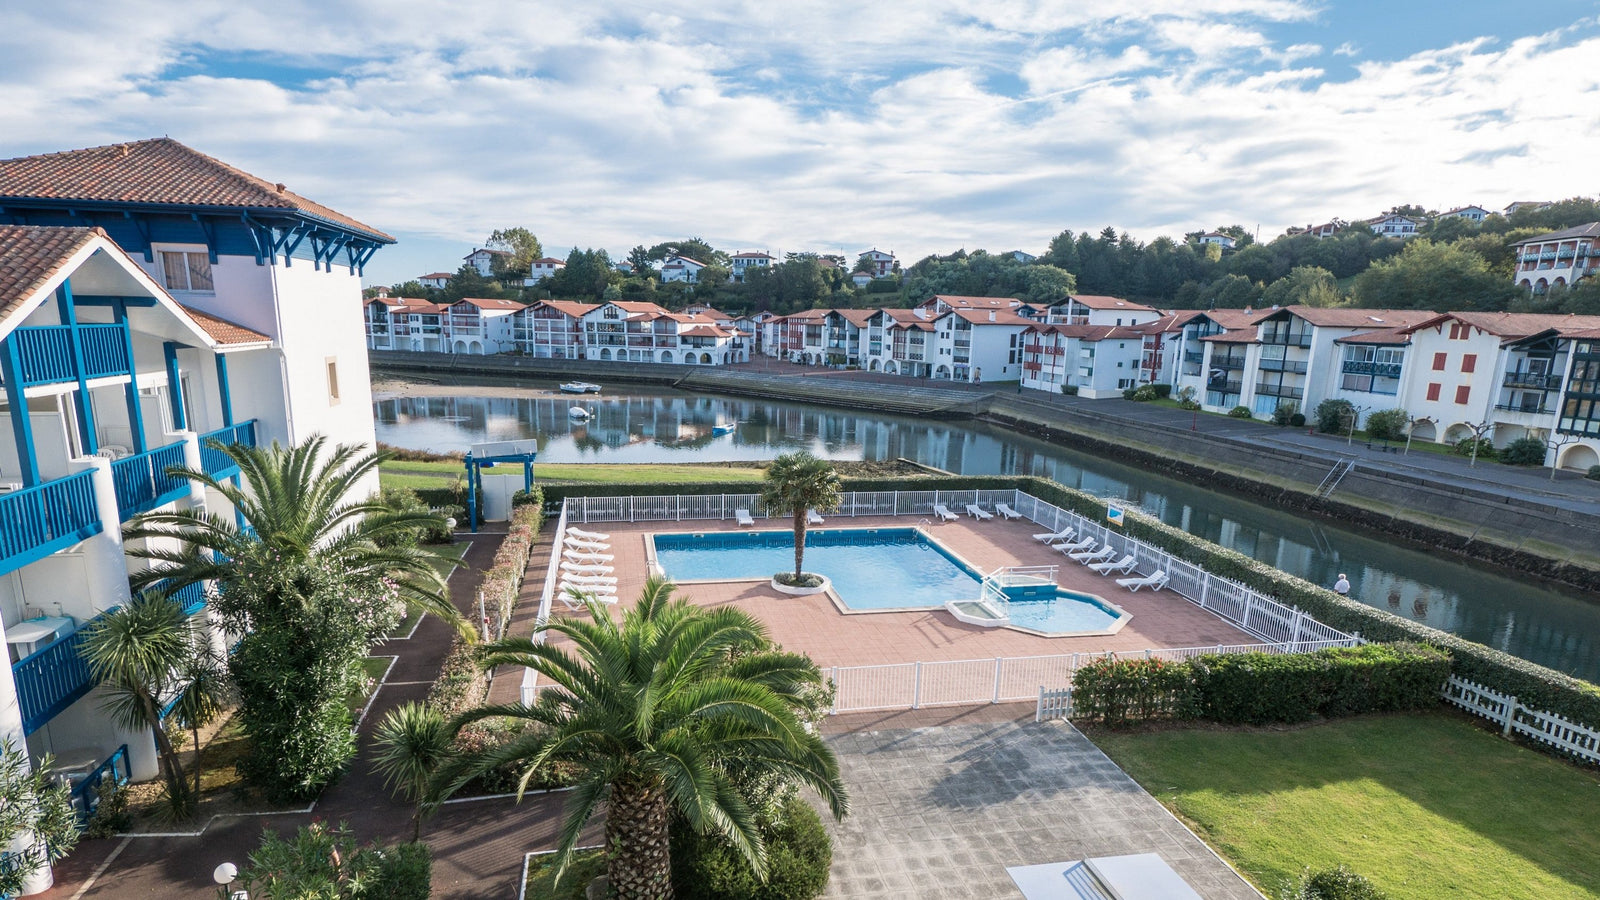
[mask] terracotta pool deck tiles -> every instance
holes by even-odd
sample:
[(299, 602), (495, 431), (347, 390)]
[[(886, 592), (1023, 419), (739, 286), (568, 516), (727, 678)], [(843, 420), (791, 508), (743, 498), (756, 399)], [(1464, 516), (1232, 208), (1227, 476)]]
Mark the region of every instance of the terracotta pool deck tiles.
[[(1117, 634), (1050, 638), (1008, 629), (959, 624), (945, 609), (843, 614), (827, 596), (789, 597), (774, 590), (765, 581), (695, 582), (679, 585), (678, 593), (703, 606), (734, 606), (749, 611), (765, 623), (773, 639), (787, 649), (807, 653), (822, 667), (946, 661), (1259, 643), (1254, 638), (1171, 592), (1129, 591), (1032, 539), (1041, 528), (1033, 523), (997, 520), (981, 523), (965, 519), (942, 525), (922, 525), (919, 516), (856, 518), (832, 517), (822, 528), (919, 527), (977, 570), (986, 572), (1002, 566), (1057, 565), (1057, 583), (1067, 589), (1096, 595), (1126, 610), (1132, 618)], [(738, 531), (735, 522), (694, 520), (685, 522), (593, 523), (576, 527), (609, 534), (621, 608), (632, 604), (647, 577), (646, 535), (654, 533)], [(788, 520), (761, 519), (757, 530), (787, 530)], [(558, 601), (555, 615), (575, 614)]]

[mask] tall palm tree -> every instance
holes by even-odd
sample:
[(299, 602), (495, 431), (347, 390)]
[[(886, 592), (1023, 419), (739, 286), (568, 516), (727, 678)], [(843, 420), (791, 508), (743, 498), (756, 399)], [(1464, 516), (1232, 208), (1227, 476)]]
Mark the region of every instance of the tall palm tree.
[(316, 435), (288, 449), (274, 442), (270, 447), (211, 444), (239, 467), (244, 485), (214, 478), (204, 471), (172, 466), (167, 474), (196, 481), (227, 499), (237, 511), (242, 527), (232, 519), (197, 509), (158, 510), (138, 515), (124, 529), (124, 537), (154, 539), (128, 548), (128, 555), (150, 560), (156, 564), (131, 579), (136, 590), (164, 581), (171, 591), (196, 582), (212, 581), (224, 593), (232, 581), (282, 575), (304, 560), (325, 563), (351, 577), (394, 581), (404, 602), (414, 610), (442, 617), (470, 639), (473, 630), (447, 598), (439, 564), (455, 561), (402, 541), (392, 547), (389, 538), (437, 524), (439, 516), (421, 509), (394, 510), (373, 497), (360, 497), (360, 485), (388, 456), (363, 452), (361, 445), (328, 445), (325, 436)]
[(232, 688), (223, 658), (197, 634), (193, 641), (194, 651), (178, 671), (179, 685), (170, 713), (180, 725), (190, 730), (194, 744), (194, 793), (198, 800), (202, 789), (202, 748), (200, 740), (200, 729), (215, 720), (227, 706), (232, 696)]
[(153, 734), (168, 795), (169, 808), (178, 819), (187, 818), (193, 811), (194, 797), (185, 778), (177, 753), (161, 724), (164, 700), (183, 687), (180, 674), (197, 649), (193, 630), (181, 604), (158, 591), (145, 591), (134, 596), (128, 603), (104, 615), (86, 630), (83, 649), (91, 672), (106, 691), (102, 707), (116, 725), (132, 731), (147, 729)]
[(836, 511), (842, 501), (840, 479), (831, 464), (807, 452), (801, 451), (778, 456), (766, 470), (761, 499), (770, 514), (791, 514), (793, 519), (795, 568), (794, 579), (799, 582), (802, 572), (808, 510), (814, 509), (820, 512)]
[(590, 620), (557, 617), (539, 629), (569, 638), (572, 651), (534, 639), (508, 639), (485, 646), (483, 665), (524, 665), (551, 683), (535, 704), (487, 705), (457, 718), (454, 727), (494, 716), (520, 721), (528, 727), (506, 744), (460, 757), (443, 768), (437, 780), (442, 798), (484, 772), (506, 764), (522, 766), (521, 791), (538, 772), (555, 763), (569, 763), (580, 773), (560, 835), (557, 864), (563, 873), (583, 829), (604, 801), (609, 887), (623, 900), (670, 898), (669, 820), (675, 812), (699, 832), (722, 834), (765, 878), (765, 849), (753, 813), (729, 775), (767, 774), (817, 789), (838, 818), (846, 814), (848, 802), (833, 753), (797, 714), (822, 686), (821, 674), (809, 657), (773, 650), (759, 621), (736, 609), (706, 609), (671, 599), (672, 583), (652, 577), (635, 605), (616, 623), (605, 607), (589, 599)]
[(386, 787), (405, 796), (415, 804), (413, 841), (420, 841), (421, 823), (428, 804), (430, 783), (434, 775), (453, 754), (452, 733), (445, 718), (435, 709), (423, 703), (408, 702), (391, 711), (380, 725), (375, 736), (378, 752), (374, 761), (377, 769), (385, 778)]

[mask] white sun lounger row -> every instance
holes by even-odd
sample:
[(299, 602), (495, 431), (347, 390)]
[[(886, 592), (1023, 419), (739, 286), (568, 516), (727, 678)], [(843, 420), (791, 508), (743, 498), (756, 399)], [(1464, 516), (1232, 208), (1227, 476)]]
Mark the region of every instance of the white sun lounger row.
[(1146, 576), (1116, 579), (1116, 583), (1120, 586), (1127, 588), (1132, 592), (1137, 592), (1140, 588), (1149, 587), (1156, 591), (1164, 589), (1169, 581), (1169, 577), (1166, 572), (1158, 570)]

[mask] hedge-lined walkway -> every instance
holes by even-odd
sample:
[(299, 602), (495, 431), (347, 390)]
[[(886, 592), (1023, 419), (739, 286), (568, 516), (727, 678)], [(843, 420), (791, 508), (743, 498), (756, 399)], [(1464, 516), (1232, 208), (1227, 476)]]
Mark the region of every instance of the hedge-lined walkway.
[[(399, 656), (359, 730), (359, 755), (350, 772), (323, 795), (311, 812), (218, 819), (197, 836), (120, 838), (86, 842), (57, 869), (57, 887), (39, 896), (52, 899), (141, 897), (214, 899), (217, 893), (210, 874), (217, 864), (228, 860), (243, 867), (249, 853), (257, 847), (264, 827), (286, 833), (315, 820), (348, 822), (360, 842), (375, 839), (388, 843), (409, 840), (411, 807), (392, 799), (371, 765), (372, 733), (389, 709), (426, 696), (451, 645), (452, 629), (433, 617), (424, 618), (409, 639), (392, 640), (376, 648), (372, 654)], [(434, 898), (513, 897), (526, 851), (553, 848), (562, 813), (563, 794), (530, 796), (520, 806), (505, 798), (450, 803), (424, 825), (424, 840), (432, 848)], [(472, 545), (449, 580), (451, 595), (462, 612), (476, 617), (476, 591), (503, 535), (486, 533), (462, 537)], [(544, 550), (544, 562), (538, 563), (540, 585), (549, 550)], [(109, 866), (95, 878), (96, 871), (114, 854)]]

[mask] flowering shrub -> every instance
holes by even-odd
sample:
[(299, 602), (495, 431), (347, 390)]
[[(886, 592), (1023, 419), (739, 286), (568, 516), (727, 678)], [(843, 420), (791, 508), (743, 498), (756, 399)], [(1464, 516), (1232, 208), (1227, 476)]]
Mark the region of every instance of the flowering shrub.
[(1079, 668), (1074, 677), (1072, 695), (1074, 717), (1097, 721), (1113, 727), (1156, 719), (1186, 719), (1194, 716), (1193, 680), (1188, 663), (1151, 659), (1127, 661), (1098, 660)]

